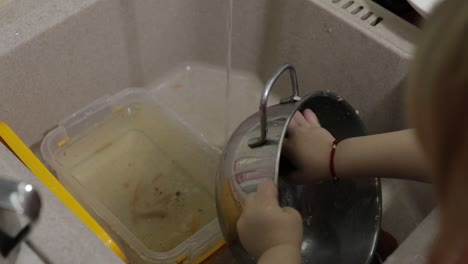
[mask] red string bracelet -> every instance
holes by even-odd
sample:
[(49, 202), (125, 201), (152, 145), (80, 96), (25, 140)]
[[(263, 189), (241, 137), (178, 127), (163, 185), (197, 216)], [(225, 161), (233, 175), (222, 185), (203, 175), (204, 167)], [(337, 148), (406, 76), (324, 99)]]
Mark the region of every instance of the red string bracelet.
[(338, 179), (335, 172), (334, 159), (337, 147), (340, 142), (340, 140), (334, 140), (333, 143), (330, 156), (330, 172), (331, 176), (334, 181), (337, 181)]

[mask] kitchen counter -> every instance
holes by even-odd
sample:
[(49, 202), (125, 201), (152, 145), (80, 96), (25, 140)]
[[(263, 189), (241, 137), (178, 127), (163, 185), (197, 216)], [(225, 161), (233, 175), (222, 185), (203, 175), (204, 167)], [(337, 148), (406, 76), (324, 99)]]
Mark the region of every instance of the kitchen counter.
[[(29, 236), (29, 241), (52, 263), (99, 263), (103, 264), (110, 263), (124, 263), (109, 249), (60, 201), (28, 170), (3, 144), (0, 144), (0, 177), (7, 179), (26, 182), (32, 184), (40, 194), (42, 205), (40, 217), (38, 222)], [(25, 263), (30, 264), (43, 263), (31, 249), (27, 245), (22, 243), (20, 253), (17, 259), (17, 263)]]

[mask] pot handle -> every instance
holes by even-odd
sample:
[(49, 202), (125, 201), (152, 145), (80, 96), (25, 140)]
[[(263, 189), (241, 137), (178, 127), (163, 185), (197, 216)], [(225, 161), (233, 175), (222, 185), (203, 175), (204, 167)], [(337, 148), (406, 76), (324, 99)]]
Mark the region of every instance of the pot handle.
[(255, 148), (261, 146), (266, 142), (267, 138), (267, 106), (268, 98), (272, 88), (281, 75), (287, 70), (289, 70), (292, 88), (292, 94), (291, 96), (280, 101), (281, 104), (289, 103), (299, 101), (301, 100), (299, 93), (297, 77), (295, 69), (292, 65), (288, 64), (282, 65), (268, 82), (265, 87), (261, 96), (259, 109), (260, 123), (261, 134), (259, 138), (254, 138), (249, 140), (248, 144), (251, 148)]

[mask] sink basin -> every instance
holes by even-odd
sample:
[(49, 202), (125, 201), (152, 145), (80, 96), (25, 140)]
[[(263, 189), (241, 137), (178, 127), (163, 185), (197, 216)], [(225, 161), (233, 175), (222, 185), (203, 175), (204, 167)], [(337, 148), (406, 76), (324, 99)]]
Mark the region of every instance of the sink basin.
[[(232, 67), (232, 89), (230, 98), (226, 104), (226, 1), (212, 0), (157, 0), (153, 1), (135, 0), (122, 1), (104, 0), (48, 0), (41, 4), (24, 7), (19, 0), (0, 7), (9, 12), (7, 22), (0, 24), (0, 34), (4, 37), (0, 43), (0, 119), (10, 124), (26, 143), (31, 145), (41, 140), (44, 134), (62, 119), (105, 94), (113, 94), (127, 87), (145, 87), (153, 93), (161, 103), (171, 107), (181, 120), (201, 133), (206, 141), (220, 149), (225, 144), (225, 112), (229, 113), (229, 131), (233, 129), (244, 119), (257, 110), (260, 91), (272, 71), (285, 62), (294, 64), (297, 70), (301, 90), (305, 95), (320, 90), (329, 90), (343, 96), (358, 110), (370, 134), (405, 129), (401, 84), (407, 73), (419, 29), (390, 13), (371, 1), (361, 0), (298, 0), (292, 1), (234, 0)], [(382, 226), (400, 242), (404, 241), (434, 207), (430, 185), (397, 180), (382, 180)], [(287, 89), (278, 89), (271, 102), (286, 96)], [(279, 85), (288, 85), (286, 80), (280, 80)]]

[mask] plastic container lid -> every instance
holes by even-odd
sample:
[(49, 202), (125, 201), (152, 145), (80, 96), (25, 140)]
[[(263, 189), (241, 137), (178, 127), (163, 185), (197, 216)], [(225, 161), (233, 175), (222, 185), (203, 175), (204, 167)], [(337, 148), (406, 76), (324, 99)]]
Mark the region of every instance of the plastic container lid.
[(74, 114), (60, 123), (58, 127), (47, 134), (42, 143), (41, 150), (43, 157), (57, 173), (57, 177), (110, 234), (119, 245), (131, 263), (181, 263), (185, 261), (196, 262), (223, 242), (216, 216), (214, 193), (214, 182), (218, 160), (220, 153), (215, 147), (211, 146), (194, 130), (184, 124), (169, 110), (159, 105), (145, 89), (130, 88), (111, 96), (102, 98)]

